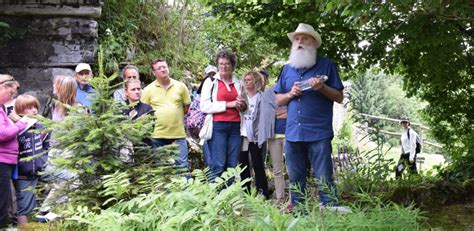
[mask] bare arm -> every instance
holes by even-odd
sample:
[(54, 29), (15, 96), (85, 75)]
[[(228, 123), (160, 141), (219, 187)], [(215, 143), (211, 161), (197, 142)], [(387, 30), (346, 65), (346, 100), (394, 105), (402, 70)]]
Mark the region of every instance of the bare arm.
[(338, 103), (342, 103), (344, 97), (343, 96), (343, 91), (341, 90), (337, 90), (324, 84), (319, 90), (320, 92), (330, 99)]
[(189, 105), (185, 105), (183, 106), (184, 112), (184, 114), (188, 114), (187, 113), (189, 109), (190, 105), (188, 104)]
[(301, 87), (298, 85), (300, 84), (295, 83), (292, 88), (290, 92), (276, 94), (276, 102), (278, 106), (284, 106), (288, 104), (294, 97), (297, 97), (301, 95), (302, 94)]
[(309, 83), (312, 87), (312, 89), (318, 91), (333, 101), (334, 101), (338, 103), (342, 103), (343, 99), (343, 94), (342, 90), (338, 90), (334, 88), (330, 87), (323, 82), (320, 78), (312, 78)]

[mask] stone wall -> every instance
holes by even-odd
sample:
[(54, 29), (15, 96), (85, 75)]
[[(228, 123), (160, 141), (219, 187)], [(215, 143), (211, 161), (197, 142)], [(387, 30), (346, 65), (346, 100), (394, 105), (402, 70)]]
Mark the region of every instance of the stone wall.
[(62, 74), (73, 75), (75, 65), (80, 62), (93, 63), (97, 52), (98, 34), (98, 25), (96, 18), (100, 16), (100, 6), (99, 1), (46, 0), (40, 1), (35, 0), (11, 1), (0, 0), (0, 21), (8, 24), (11, 30), (15, 32), (13, 37), (4, 44), (0, 44), (1, 53), (0, 58), (0, 73), (12, 74), (21, 84), (19, 94), (27, 92), (36, 94), (43, 106), (52, 92), (52, 82), (53, 76)]

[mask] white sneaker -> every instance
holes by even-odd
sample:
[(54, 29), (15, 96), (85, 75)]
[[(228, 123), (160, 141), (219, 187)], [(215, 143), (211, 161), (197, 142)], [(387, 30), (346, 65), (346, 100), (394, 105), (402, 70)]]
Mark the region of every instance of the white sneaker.
[(326, 206), (325, 209), (326, 207), (329, 211), (334, 213), (334, 212), (342, 214), (351, 213), (352, 213), (352, 210), (350, 208), (343, 206)]
[(44, 218), (47, 219), (45, 220), (49, 222), (57, 220), (57, 219), (61, 217), (57, 214), (52, 212), (47, 213), (45, 216), (44, 214)]

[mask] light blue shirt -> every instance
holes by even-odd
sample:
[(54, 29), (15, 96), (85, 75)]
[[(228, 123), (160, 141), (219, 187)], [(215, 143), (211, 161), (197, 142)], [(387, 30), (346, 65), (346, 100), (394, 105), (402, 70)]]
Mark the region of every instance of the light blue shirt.
[(96, 93), (95, 89), (91, 88), (93, 87), (89, 85), (88, 84), (84, 86), (85, 87), (81, 89), (79, 82), (77, 85), (76, 98), (76, 100), (82, 105), (87, 107), (87, 108), (91, 109), (92, 105), (92, 101), (93, 97), (92, 95)]

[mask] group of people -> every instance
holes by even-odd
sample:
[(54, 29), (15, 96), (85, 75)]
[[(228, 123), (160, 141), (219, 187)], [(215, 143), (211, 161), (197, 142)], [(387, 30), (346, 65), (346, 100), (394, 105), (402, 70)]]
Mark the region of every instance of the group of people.
[[(200, 98), (200, 110), (207, 114), (200, 135), (205, 160), (211, 172), (211, 178), (220, 176), (226, 169), (235, 167), (240, 164), (244, 169), (241, 175), (242, 179), (251, 178), (250, 168), (254, 170), (255, 184), (258, 193), (266, 198), (270, 198), (265, 170), (265, 149), (269, 150), (272, 160), (277, 204), (286, 201), (285, 194), (284, 165), (285, 160), (290, 182), (290, 209), (302, 203), (305, 197), (308, 169), (311, 165), (313, 175), (317, 180), (319, 196), (322, 205), (333, 211), (348, 212), (348, 208), (339, 205), (333, 177), (333, 171), (331, 155), (332, 150), (331, 143), (333, 136), (332, 119), (334, 102), (342, 103), (343, 97), (343, 86), (335, 64), (327, 58), (317, 55), (317, 50), (321, 45), (322, 41), (320, 36), (311, 25), (300, 23), (295, 32), (287, 33), (292, 45), (288, 64), (284, 65), (275, 84), (267, 89), (268, 75), (265, 71), (251, 71), (242, 75), (242, 83), (233, 73), (236, 67), (236, 57), (232, 52), (225, 50), (219, 52), (216, 57), (217, 73), (203, 82)], [(246, 189), (251, 187), (249, 181)]]
[[(216, 67), (209, 66), (198, 93), (200, 98), (200, 110), (206, 114), (203, 126), (199, 132), (205, 161), (211, 172), (211, 182), (229, 168), (233, 168), (240, 164), (244, 169), (241, 175), (242, 179), (252, 178), (249, 171), (253, 170), (257, 192), (268, 199), (270, 195), (265, 169), (265, 154), (268, 148), (272, 161), (277, 203), (282, 205), (286, 200), (284, 173), (285, 161), (290, 181), (290, 208), (303, 202), (306, 190), (306, 179), (311, 165), (313, 175), (317, 180), (319, 196), (322, 205), (332, 210), (344, 212), (349, 210), (339, 204), (333, 178), (331, 153), (333, 102), (341, 103), (343, 99), (343, 87), (336, 65), (330, 60), (316, 54), (322, 42), (320, 35), (311, 25), (300, 23), (295, 31), (287, 34), (292, 44), (288, 64), (284, 65), (275, 84), (267, 88), (269, 76), (266, 71), (250, 71), (244, 74), (240, 81), (234, 73), (237, 63), (235, 54), (228, 50), (220, 50), (215, 57)], [(19, 168), (15, 183), (19, 224), (26, 223), (26, 217), (36, 205), (34, 193), (23, 189), (35, 186), (39, 177), (38, 172), (48, 168), (54, 168), (54, 164), (46, 164), (47, 158), (56, 155), (69, 155), (66, 151), (54, 150), (54, 134), (30, 132), (42, 125), (23, 118), (39, 113), (39, 101), (33, 96), (24, 94), (17, 97), (13, 111), (4, 106), (15, 98), (19, 84), (11, 75), (0, 75), (0, 152), (0, 228), (7, 224), (8, 208), (11, 203), (11, 190), (11, 180), (15, 169)], [(154, 149), (175, 142), (180, 149), (175, 161), (178, 167), (188, 171), (188, 149), (186, 138), (185, 116), (191, 103), (190, 92), (184, 83), (171, 78), (167, 62), (163, 59), (156, 59), (149, 64), (155, 80), (142, 90), (138, 67), (131, 65), (125, 66), (121, 73), (124, 83), (123, 87), (114, 92), (113, 98), (130, 106), (123, 113), (134, 119), (147, 114), (154, 114), (155, 126), (149, 141)], [(82, 106), (84, 113), (92, 113), (94, 89), (89, 83), (92, 77), (92, 70), (89, 64), (81, 63), (76, 66), (75, 76), (55, 76), (53, 90), (56, 100), (51, 109), (52, 121), (62, 121), (68, 114), (69, 106)], [(48, 197), (56, 190), (51, 190), (40, 211), (47, 213), (49, 209)], [(74, 173), (62, 172), (62, 180), (74, 178)], [(21, 158), (42, 153), (42, 157), (27, 161)], [(61, 180), (55, 180), (53, 188), (62, 188)], [(246, 188), (250, 191), (251, 181), (247, 181)], [(51, 142), (53, 148), (47, 152)]]

